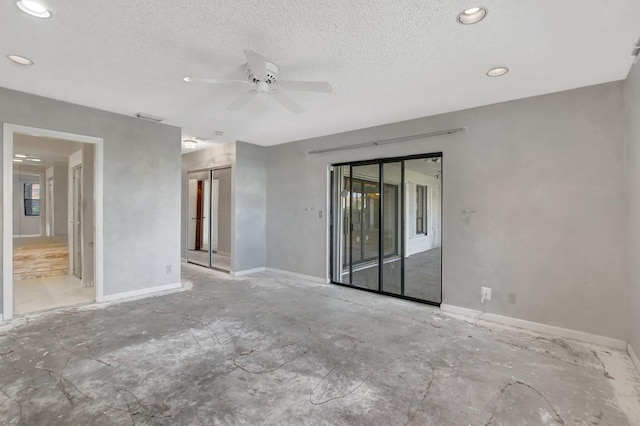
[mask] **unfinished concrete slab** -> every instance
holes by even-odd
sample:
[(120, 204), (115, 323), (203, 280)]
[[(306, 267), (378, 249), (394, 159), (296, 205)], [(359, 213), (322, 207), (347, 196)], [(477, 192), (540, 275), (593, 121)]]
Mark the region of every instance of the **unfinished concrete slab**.
[(5, 424), (52, 425), (276, 424), (425, 425), (508, 425), (537, 424), (640, 425), (640, 380), (625, 352), (447, 315), (432, 307), (336, 286), (311, 283), (267, 273), (245, 278), (231, 278), (220, 273), (190, 265), (183, 265), (183, 278), (194, 286), (189, 290), (162, 296), (92, 308), (83, 307), (22, 318), (0, 325), (0, 416)]

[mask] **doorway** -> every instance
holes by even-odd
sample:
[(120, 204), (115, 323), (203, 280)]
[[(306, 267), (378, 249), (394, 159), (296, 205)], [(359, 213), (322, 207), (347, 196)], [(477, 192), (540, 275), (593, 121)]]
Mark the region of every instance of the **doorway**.
[(330, 272), (331, 282), (437, 305), (442, 301), (441, 259), (442, 153), (434, 153), (417, 156), (338, 164), (332, 165), (331, 180), (331, 205), (332, 210), (330, 256), (331, 261)]
[(189, 172), (188, 187), (188, 197), (187, 262), (226, 272), (231, 270), (231, 167), (220, 168)]
[[(2, 270), (3, 319), (7, 320), (16, 315), (101, 300), (103, 296), (102, 265), (102, 173), (102, 139), (5, 123), (3, 127), (3, 256)], [(39, 220), (40, 226), (33, 234), (15, 233), (16, 226), (23, 218), (19, 213)], [(35, 182), (23, 182), (20, 176), (35, 172), (39, 177)]]

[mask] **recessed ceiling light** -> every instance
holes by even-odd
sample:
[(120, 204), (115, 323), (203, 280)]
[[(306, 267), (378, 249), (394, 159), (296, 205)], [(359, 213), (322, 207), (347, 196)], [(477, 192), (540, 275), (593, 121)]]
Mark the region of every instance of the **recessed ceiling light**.
[(18, 55), (12, 54), (10, 54), (6, 57), (15, 63), (22, 65), (33, 65), (33, 61), (25, 57)]
[(487, 76), (492, 77), (497, 77), (505, 75), (509, 70), (507, 67), (497, 67), (492, 69), (487, 72)]
[(17, 158), (27, 158), (27, 156), (26, 155), (18, 154), (13, 155)]
[(20, 159), (13, 159), (13, 162), (20, 163), (21, 163), (24, 161)]
[(183, 142), (184, 147), (189, 150), (195, 149), (195, 148), (197, 145), (198, 141), (194, 139), (184, 139)]
[(31, 158), (27, 160), (29, 161), (36, 162), (40, 162), (41, 160), (37, 158)]
[(486, 17), (488, 10), (484, 7), (473, 7), (464, 10), (458, 14), (457, 19), (458, 22), (465, 25), (477, 23)]
[(16, 2), (17, 7), (24, 12), (32, 16), (40, 18), (48, 18), (51, 16), (51, 12), (44, 6), (37, 1), (29, 0), (20, 0)]

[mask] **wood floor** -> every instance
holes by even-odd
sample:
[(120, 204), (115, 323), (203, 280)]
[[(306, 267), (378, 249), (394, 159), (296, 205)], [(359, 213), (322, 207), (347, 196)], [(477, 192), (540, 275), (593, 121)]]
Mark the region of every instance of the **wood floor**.
[(64, 276), (69, 274), (69, 260), (68, 241), (66, 236), (60, 237), (20, 238), (14, 238), (13, 263), (13, 270), (14, 280), (18, 280), (58, 276)]

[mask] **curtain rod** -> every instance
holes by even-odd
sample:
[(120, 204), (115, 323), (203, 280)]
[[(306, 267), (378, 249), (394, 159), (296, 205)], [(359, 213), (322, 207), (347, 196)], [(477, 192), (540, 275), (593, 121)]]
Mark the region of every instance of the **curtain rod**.
[(307, 154), (319, 154), (328, 152), (344, 150), (383, 145), (407, 141), (413, 140), (454, 133), (465, 131), (466, 127), (438, 131), (420, 134), (401, 137), (377, 141), (367, 142), (351, 145), (307, 151)]

